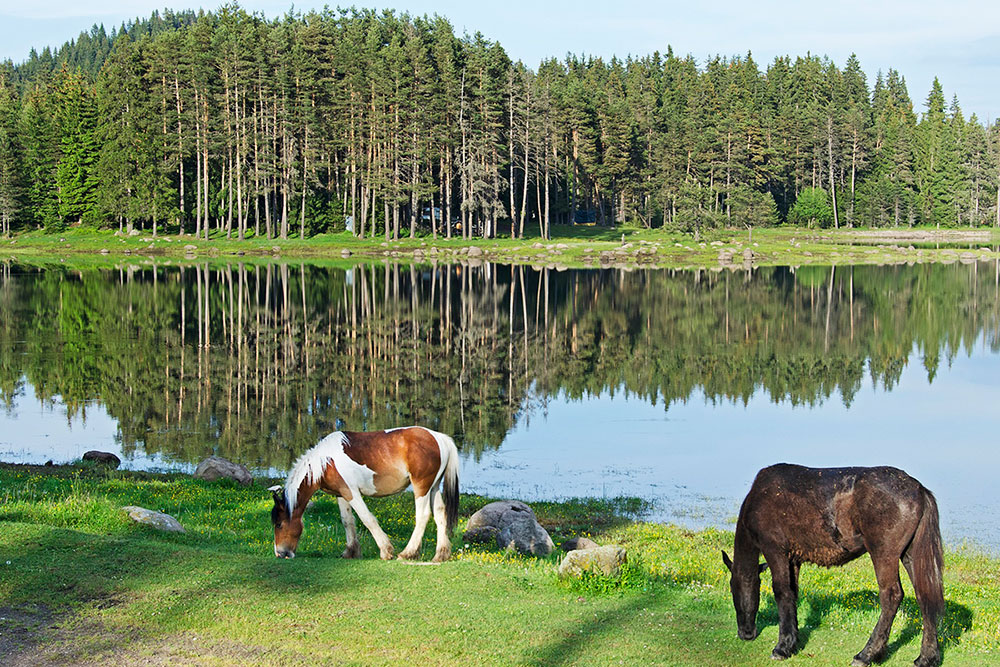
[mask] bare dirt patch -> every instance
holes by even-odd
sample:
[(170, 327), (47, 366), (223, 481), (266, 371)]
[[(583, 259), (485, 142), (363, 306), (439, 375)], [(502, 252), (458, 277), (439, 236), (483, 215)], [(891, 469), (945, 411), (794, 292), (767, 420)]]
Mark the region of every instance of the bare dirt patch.
[[(44, 606), (0, 606), (0, 663), (6, 667), (51, 667), (71, 665), (83, 667), (149, 665), (155, 666), (205, 664), (237, 665), (278, 663), (299, 665), (293, 657), (278, 655), (256, 646), (245, 646), (234, 641), (203, 637), (191, 632), (162, 636), (149, 636), (140, 628), (110, 628), (98, 620), (57, 614)], [(99, 610), (118, 604), (114, 599), (98, 603)]]

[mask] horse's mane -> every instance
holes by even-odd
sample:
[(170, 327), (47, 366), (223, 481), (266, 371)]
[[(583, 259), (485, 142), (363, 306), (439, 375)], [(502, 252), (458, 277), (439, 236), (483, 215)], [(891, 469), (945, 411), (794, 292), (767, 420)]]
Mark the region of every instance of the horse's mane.
[(328, 463), (334, 459), (335, 453), (342, 452), (344, 447), (349, 444), (347, 436), (339, 431), (335, 431), (324, 438), (317, 444), (300, 456), (293, 466), (286, 481), (285, 494), (288, 513), (290, 517), (296, 507), (298, 490), (304, 480), (311, 482), (321, 478)]

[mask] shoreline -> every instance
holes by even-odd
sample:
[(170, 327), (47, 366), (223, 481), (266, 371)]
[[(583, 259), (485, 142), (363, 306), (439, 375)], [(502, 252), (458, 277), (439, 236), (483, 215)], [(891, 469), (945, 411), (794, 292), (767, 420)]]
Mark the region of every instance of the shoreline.
[[(693, 505), (680, 511), (675, 508), (669, 511), (658, 507), (656, 501), (638, 496), (619, 496), (614, 500), (641, 508), (626, 519), (633, 525), (663, 526), (684, 531), (693, 535), (716, 533), (732, 534), (735, 528), (735, 514), (730, 518), (721, 514), (718, 501), (712, 508)], [(100, 465), (80, 461), (48, 464), (14, 463), (0, 460), (0, 472), (25, 472), (29, 474), (66, 478), (77, 476), (84, 478), (100, 479), (112, 474), (120, 478), (157, 482), (166, 484), (194, 480), (193, 474), (196, 464), (187, 464), (192, 470), (135, 470), (127, 468), (108, 469)], [(536, 504), (552, 508), (558, 513), (560, 508), (569, 508), (579, 504), (608, 502), (607, 498), (595, 496), (581, 496), (544, 498), (529, 494), (516, 497), (532, 506)], [(1000, 562), (1000, 550), (978, 542), (968, 536), (945, 542), (946, 551), (963, 553)], [(282, 482), (284, 477), (255, 476), (250, 488), (263, 487)], [(500, 499), (505, 496), (485, 491), (462, 491), (462, 497)], [(691, 523), (670, 520), (670, 518), (682, 518), (686, 512), (702, 519)], [(742, 498), (731, 499), (737, 510)], [(713, 516), (709, 517), (702, 511), (707, 508)]]
[(96, 264), (109, 264), (126, 260), (164, 263), (305, 261), (352, 265), (360, 262), (397, 261), (421, 263), (492, 262), (563, 269), (578, 268), (743, 269), (759, 266), (779, 266), (974, 262), (1000, 258), (1000, 230), (918, 229), (855, 229), (821, 230), (787, 227), (746, 230), (708, 230), (697, 239), (690, 235), (657, 230), (573, 226), (557, 229), (551, 240), (530, 237), (523, 239), (475, 239), (418, 237), (389, 241), (379, 238), (359, 239), (345, 232), (302, 239), (250, 239), (239, 241), (216, 238), (207, 241), (188, 235), (133, 235), (74, 229), (61, 235), (31, 232), (0, 242), (3, 254), (13, 259)]

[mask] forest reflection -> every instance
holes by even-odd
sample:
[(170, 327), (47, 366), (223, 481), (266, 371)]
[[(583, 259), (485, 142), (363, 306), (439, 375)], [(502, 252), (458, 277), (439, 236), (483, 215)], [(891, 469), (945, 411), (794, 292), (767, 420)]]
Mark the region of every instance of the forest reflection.
[(745, 402), (762, 390), (773, 400), (809, 405), (829, 399), (850, 403), (867, 379), (890, 391), (915, 349), (931, 382), (941, 363), (980, 342), (998, 350), (1000, 263), (866, 267), (759, 268), (745, 271), (596, 270), (562, 271), (522, 266), (370, 264), (344, 269), (305, 264), (194, 264), (185, 266), (123, 265), (110, 269), (74, 270), (0, 263), (0, 400), (11, 406), (30, 382), (41, 400), (62, 400), (72, 416), (97, 399), (118, 422), (123, 453), (158, 454), (171, 461), (196, 462), (211, 452), (257, 467), (286, 468), (298, 454), (335, 428), (367, 430), (419, 423), (453, 434), (467, 454), (497, 448), (521, 417), (559, 396), (569, 399), (624, 391), (668, 408), (700, 391), (710, 400)]

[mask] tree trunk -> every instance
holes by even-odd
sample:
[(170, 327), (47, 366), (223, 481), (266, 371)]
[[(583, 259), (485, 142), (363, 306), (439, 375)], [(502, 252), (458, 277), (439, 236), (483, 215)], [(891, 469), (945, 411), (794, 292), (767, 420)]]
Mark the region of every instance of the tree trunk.
[(832, 143), (833, 137), (832, 116), (828, 116), (828, 159), (830, 186), (833, 205), (834, 225), (835, 229), (839, 228), (839, 218), (836, 194), (836, 187), (834, 175), (833, 150)]

